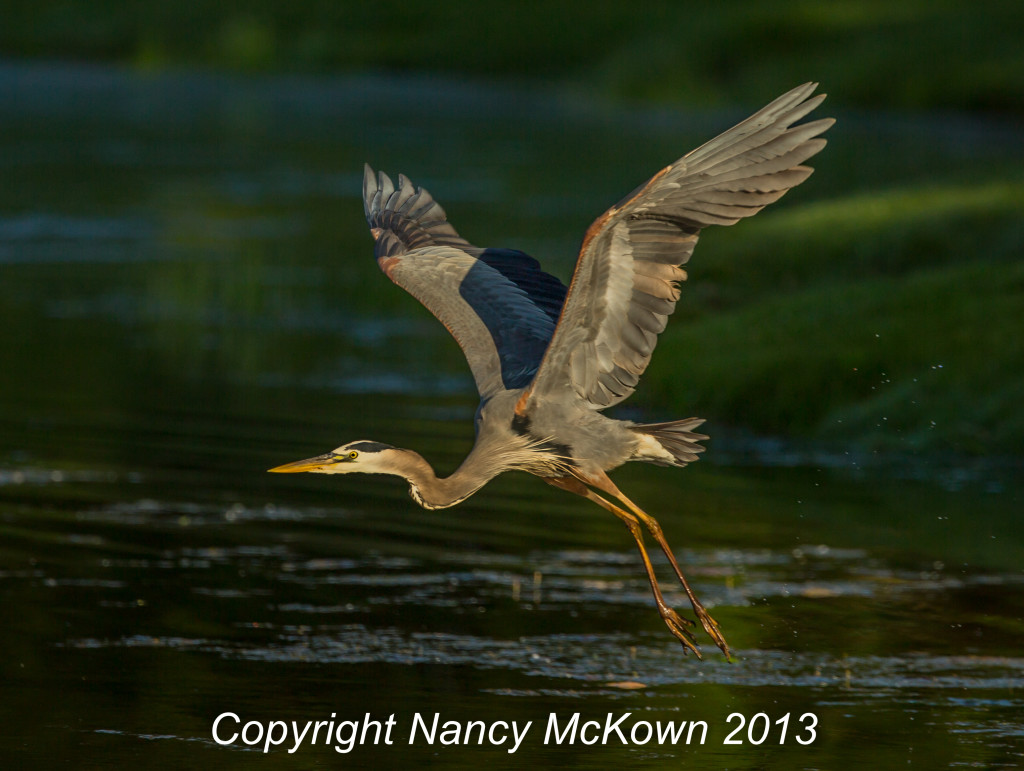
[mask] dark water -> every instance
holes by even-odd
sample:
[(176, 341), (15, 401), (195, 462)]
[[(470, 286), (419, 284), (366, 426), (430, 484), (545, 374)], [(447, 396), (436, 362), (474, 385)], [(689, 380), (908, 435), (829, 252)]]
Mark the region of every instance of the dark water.
[[(469, 238), (532, 250), (566, 275), (576, 239), (594, 215), (651, 170), (722, 125), (722, 117), (619, 112), (562, 99), (422, 80), (242, 81), (201, 76), (151, 77), (56, 67), (7, 67), (0, 70), (0, 591), (3, 600), (0, 753), (21, 763), (99, 768), (132, 761), (150, 766), (307, 767), (404, 763), (672, 767), (1007, 767), (1024, 764), (1024, 548), (1016, 467), (867, 457), (721, 438), (703, 461), (683, 471), (635, 467), (618, 472), (620, 486), (659, 517), (697, 589), (725, 630), (738, 659), (727, 664), (704, 637), (705, 662), (684, 657), (655, 613), (628, 533), (606, 513), (518, 474), (502, 478), (455, 510), (424, 513), (392, 479), (267, 476), (263, 469), (364, 437), (415, 447), (446, 472), (472, 444), (473, 388), (460, 354), (437, 323), (381, 277), (371, 259), (357, 191), (364, 159), (431, 186)], [(247, 721), (338, 722), (336, 738), (271, 749), (214, 743), (212, 722), (227, 711)], [(544, 742), (552, 714), (563, 732), (574, 714), (601, 727), (630, 715), (605, 744)], [(475, 733), (409, 737), (418, 714), (430, 725), (449, 721), (497, 723), (492, 744)], [(705, 743), (645, 741), (645, 725), (706, 722)], [(394, 729), (341, 755), (350, 726), (367, 715)], [(531, 726), (514, 754), (501, 725)], [(671, 603), (686, 607), (659, 561)], [(891, 131), (878, 144), (912, 143)]]

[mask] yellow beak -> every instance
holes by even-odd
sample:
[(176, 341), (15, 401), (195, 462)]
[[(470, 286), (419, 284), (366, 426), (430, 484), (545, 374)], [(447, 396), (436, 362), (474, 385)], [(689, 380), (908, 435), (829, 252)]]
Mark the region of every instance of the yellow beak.
[(340, 461), (338, 458), (330, 453), (322, 455), (281, 465), (267, 470), (272, 473), (296, 473), (313, 471), (328, 465), (332, 465)]

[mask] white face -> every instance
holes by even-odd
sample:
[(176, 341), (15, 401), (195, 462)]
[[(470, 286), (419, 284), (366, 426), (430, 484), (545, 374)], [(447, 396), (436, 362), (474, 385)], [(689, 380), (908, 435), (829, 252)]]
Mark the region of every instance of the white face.
[(343, 473), (379, 473), (379, 463), (388, 453), (390, 446), (365, 440), (359, 440), (343, 445), (328, 453), (276, 467), (269, 470), (276, 473), (299, 473), (303, 472), (332, 474)]

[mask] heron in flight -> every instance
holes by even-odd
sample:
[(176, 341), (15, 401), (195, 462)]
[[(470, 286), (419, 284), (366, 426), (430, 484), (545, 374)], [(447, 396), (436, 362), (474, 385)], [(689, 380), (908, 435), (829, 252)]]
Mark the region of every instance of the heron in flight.
[(704, 629), (729, 659), (731, 652), (717, 623), (698, 600), (680, 568), (658, 522), (623, 493), (607, 474), (630, 460), (680, 467), (697, 460), (706, 436), (695, 431), (703, 421), (697, 418), (645, 424), (610, 418), (601, 412), (631, 395), (677, 302), (686, 264), (703, 228), (712, 225), (731, 225), (771, 204), (813, 172), (803, 163), (826, 145), (818, 136), (834, 123), (830, 118), (797, 124), (821, 103), (825, 95), (811, 96), (818, 84), (808, 83), (783, 95), (747, 119), (663, 169), (595, 220), (586, 231), (569, 288), (541, 269), (537, 261), (518, 250), (475, 247), (459, 235), (429, 193), (400, 175), (396, 186), (387, 175), (364, 168), (363, 198), (377, 263), (388, 278), (414, 296), (442, 322), (463, 349), (480, 394), (475, 445), (457, 471), (441, 479), (419, 453), (373, 441), (356, 440), (324, 454), (273, 468), (273, 472), (394, 474), (407, 480), (412, 498), (425, 509), (442, 509), (462, 502), (496, 476), (508, 470), (527, 471), (554, 486), (589, 499), (623, 521), (636, 541), (660, 616), (683, 646), (700, 657), (692, 622), (666, 604), (643, 540), (645, 528), (663, 550)]

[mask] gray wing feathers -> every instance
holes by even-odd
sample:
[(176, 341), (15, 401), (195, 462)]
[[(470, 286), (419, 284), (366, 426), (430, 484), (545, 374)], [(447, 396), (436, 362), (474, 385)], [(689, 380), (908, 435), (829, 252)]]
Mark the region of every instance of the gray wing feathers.
[(376, 240), (375, 253), (377, 257), (392, 256), (425, 246), (444, 245), (466, 248), (471, 246), (448, 221), (443, 209), (425, 189), (414, 187), (406, 177), (399, 175), (397, 188), (388, 175), (382, 172), (377, 176), (369, 166), (365, 164), (363, 187), (364, 208), (368, 222)]
[(375, 175), (368, 165), (364, 175), (364, 204), (368, 223), (375, 240), (375, 255), (379, 266), (392, 281), (411, 294), (442, 322), (463, 349), (481, 396), (486, 398), (503, 389), (525, 387), (532, 379), (554, 332), (557, 310), (551, 310), (564, 296), (565, 288), (554, 278), (542, 272), (534, 259), (513, 250), (482, 250), (461, 238), (446, 218), (445, 213), (425, 189), (415, 187), (403, 176), (399, 175), (397, 188), (386, 174)]
[(554, 330), (554, 322), (534, 305), (526, 294), (498, 272), (470, 254), (452, 247), (434, 246), (415, 250), (400, 256), (384, 258), (382, 267), (392, 280), (416, 298), (444, 324), (463, 350), (481, 396), (486, 399), (502, 389), (525, 386), (531, 380)]
[(801, 164), (823, 148), (826, 140), (815, 138), (834, 122), (829, 118), (793, 126), (822, 102), (824, 95), (809, 98), (817, 84), (806, 84), (783, 95), (757, 113), (667, 167), (595, 221), (587, 232), (558, 327), (532, 387), (535, 394), (549, 393), (568, 388), (597, 410), (618, 403), (632, 393), (679, 298), (678, 282), (687, 278), (681, 266), (689, 260), (702, 228), (711, 225), (729, 225), (754, 214), (808, 177), (813, 170)]
[(823, 119), (795, 126), (794, 122), (805, 116), (824, 100), (824, 94), (807, 100), (817, 84), (806, 84), (781, 97), (754, 115), (684, 157), (655, 177), (629, 211), (637, 216), (652, 211), (698, 228), (712, 224), (727, 225), (754, 214), (808, 177), (813, 169), (799, 165), (824, 148), (826, 140), (814, 138), (831, 126), (834, 120)]

